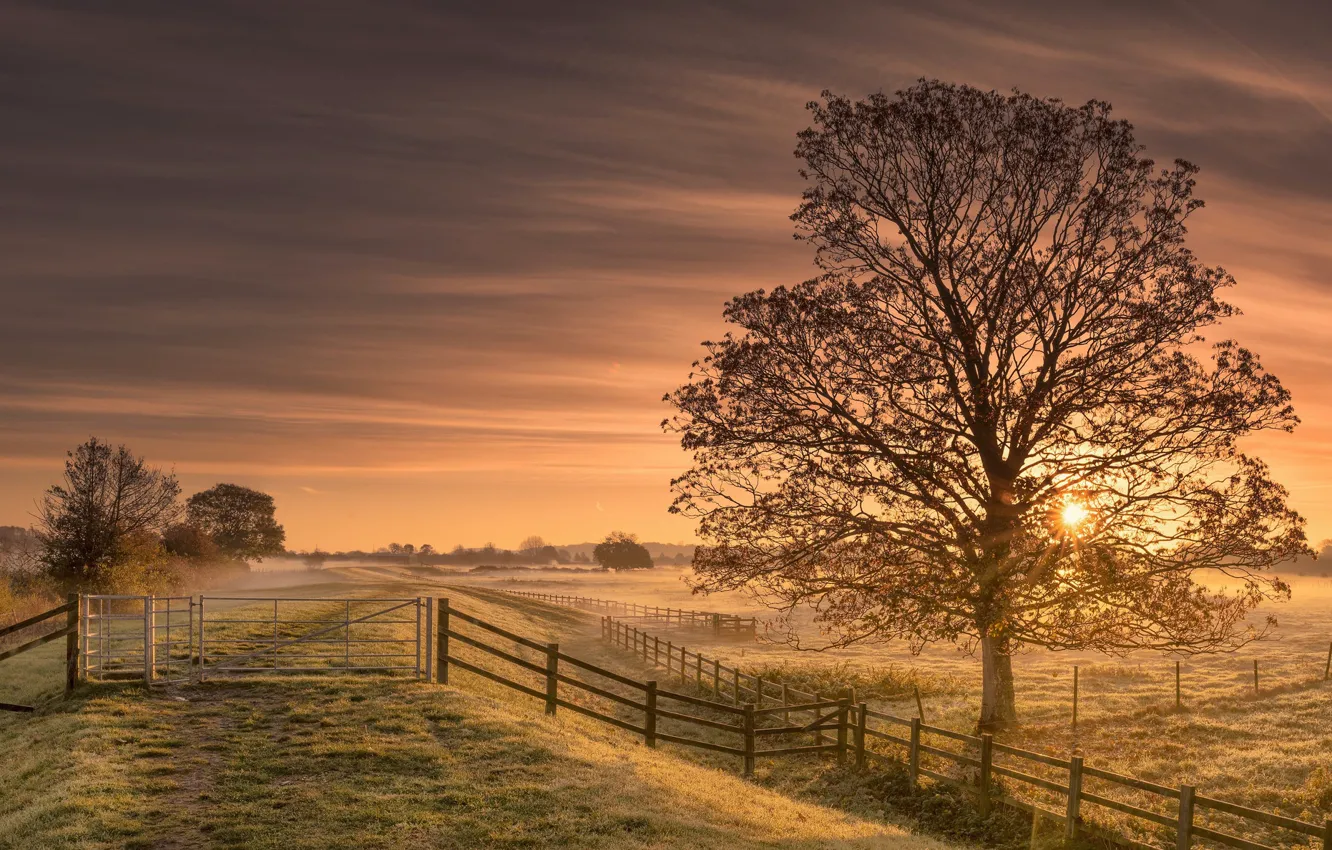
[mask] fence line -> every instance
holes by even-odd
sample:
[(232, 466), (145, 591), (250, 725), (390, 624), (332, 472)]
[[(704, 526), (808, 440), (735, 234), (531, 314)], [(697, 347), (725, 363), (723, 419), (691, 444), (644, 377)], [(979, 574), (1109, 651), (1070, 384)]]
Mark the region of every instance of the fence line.
[[(62, 614), (66, 615), (64, 626), (16, 647), (0, 652), (0, 662), (62, 637), (66, 637), (65, 668), (65, 694), (73, 690), (79, 678), (79, 643), (78, 630), (80, 598), (77, 594), (69, 594), (65, 603), (6, 627), (0, 629), (0, 639), (45, 622)], [(31, 712), (35, 710), (33, 706), (22, 705), (0, 702), (0, 711)]]
[(590, 611), (618, 615), (620, 619), (631, 620), (658, 625), (668, 629), (700, 629), (711, 630), (713, 634), (754, 637), (757, 633), (757, 618), (715, 612), (643, 605), (587, 597), (501, 589), (504, 593)]
[[(872, 758), (902, 761), (869, 748), (867, 740), (880, 740), (904, 749), (909, 779), (914, 788), (921, 776), (974, 790), (980, 810), (986, 813), (997, 800), (1064, 823), (1065, 837), (1074, 838), (1083, 827), (1082, 804), (1097, 805), (1157, 825), (1176, 829), (1176, 850), (1187, 850), (1196, 837), (1244, 850), (1272, 850), (1264, 845), (1197, 824), (1197, 813), (1201, 808), (1320, 839), (1323, 850), (1332, 850), (1332, 817), (1316, 824), (1195, 794), (1193, 786), (1184, 785), (1176, 789), (1085, 765), (1081, 755), (1062, 759), (998, 743), (988, 734), (977, 736), (926, 725), (920, 717), (905, 718), (874, 711), (856, 701), (854, 688), (846, 688), (848, 713), (858, 741), (857, 764)], [(772, 682), (688, 650), (660, 637), (613, 616), (602, 616), (602, 638), (654, 666), (665, 666), (668, 675), (679, 675), (682, 683), (693, 677), (695, 686), (738, 705), (742, 698), (751, 698), (758, 710), (768, 697), (778, 703), (771, 710), (785, 715), (814, 710), (825, 702), (823, 695), (802, 692), (785, 684)], [(1086, 777), (1177, 803), (1174, 817), (1084, 789)], [(1039, 804), (995, 791), (995, 775), (1064, 797), (1063, 813), (1043, 809)], [(1063, 783), (993, 761), (995, 752), (1066, 773)], [(937, 771), (922, 764), (923, 755), (943, 760), (975, 774), (971, 781)], [(924, 734), (962, 743), (975, 755), (923, 742)], [(587, 607), (581, 597), (541, 594), (532, 596), (572, 607)], [(872, 719), (909, 729), (909, 738), (870, 725)], [(791, 699), (812, 701), (811, 705), (791, 705)], [(1328, 667), (1332, 670), (1332, 647)]]
[[(842, 762), (849, 756), (852, 706), (849, 699), (790, 707), (790, 711), (815, 710), (816, 717), (805, 725), (794, 725), (775, 715), (783, 713), (781, 708), (758, 709), (751, 703), (736, 705), (663, 688), (658, 681), (639, 681), (559, 651), (559, 643), (541, 643), (451, 607), (447, 598), (435, 601), (438, 614), (437, 681), (448, 684), (451, 667), (457, 667), (544, 702), (546, 714), (553, 715), (562, 707), (641, 736), (645, 745), (653, 748), (663, 741), (741, 758), (745, 777), (752, 776), (756, 758), (834, 752)], [(531, 686), (462, 658), (451, 648), (454, 640), (543, 680), (544, 688)], [(560, 685), (564, 684), (642, 714), (641, 726), (560, 696)], [(659, 721), (670, 720), (738, 736), (739, 747), (661, 731)], [(459, 631), (453, 624), (461, 621), (528, 650), (544, 655), (544, 663), (534, 662), (492, 645), (476, 635)], [(602, 685), (585, 680), (590, 674), (641, 693), (640, 699), (617, 693)], [(857, 735), (855, 747), (857, 763), (864, 764), (864, 737)], [(818, 735), (815, 744), (791, 744), (791, 736)], [(758, 742), (774, 737), (783, 745), (759, 749)], [(721, 721), (689, 709), (701, 709), (730, 719)], [(662, 699), (682, 705), (679, 710), (660, 707)], [(576, 669), (580, 676), (561, 671), (561, 663)], [(834, 742), (824, 743), (823, 732), (835, 732)]]
[[(1264, 845), (1197, 824), (1196, 811), (1207, 809), (1322, 840), (1322, 850), (1332, 850), (1332, 818), (1316, 824), (1199, 795), (1187, 784), (1176, 789), (1085, 765), (1081, 755), (1059, 758), (995, 742), (990, 734), (971, 735), (925, 724), (921, 717), (907, 718), (874, 711), (856, 700), (854, 688), (847, 688), (850, 721), (856, 730), (858, 765), (870, 757), (902, 761), (869, 748), (866, 739), (879, 740), (903, 748), (910, 782), (914, 788), (922, 776), (974, 790), (980, 810), (987, 814), (995, 801), (1005, 802), (1063, 822), (1067, 838), (1076, 837), (1083, 826), (1082, 807), (1086, 802), (1177, 830), (1176, 850), (1187, 850), (1192, 837), (1204, 838), (1242, 850), (1271, 850)], [(762, 708), (765, 697), (781, 702), (763, 711), (786, 714), (813, 711), (826, 704), (821, 694), (810, 694), (730, 667), (666, 640), (664, 662), (668, 675), (679, 674), (682, 683), (692, 677), (699, 688), (737, 703), (745, 696)], [(602, 638), (649, 664), (662, 667), (662, 640), (636, 626), (605, 615), (602, 619)], [(1087, 777), (1179, 803), (1174, 817), (1083, 789)], [(1065, 797), (1064, 813), (1042, 809), (1038, 804), (994, 791), (995, 775)], [(996, 753), (1066, 773), (1064, 781), (1055, 781), (1017, 767), (994, 763)], [(922, 765), (924, 755), (949, 762), (973, 776), (962, 779)], [(925, 742), (925, 734), (966, 745), (966, 753)], [(874, 719), (909, 731), (909, 738), (869, 723)], [(790, 705), (792, 698), (812, 704)]]

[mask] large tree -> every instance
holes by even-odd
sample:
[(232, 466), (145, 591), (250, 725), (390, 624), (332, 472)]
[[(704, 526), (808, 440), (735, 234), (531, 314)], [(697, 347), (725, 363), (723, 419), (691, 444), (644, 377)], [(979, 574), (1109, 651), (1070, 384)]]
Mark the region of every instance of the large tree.
[(283, 554), (286, 531), (275, 521), (275, 504), (271, 495), (235, 484), (223, 483), (191, 496), (187, 502), (187, 516), (189, 523), (207, 534), (223, 554), (242, 560), (262, 560), (263, 556)]
[(702, 590), (748, 587), (777, 608), (811, 605), (832, 644), (877, 639), (958, 643), (980, 652), (983, 664), (982, 728), (1016, 719), (1011, 655), (1022, 648), (1215, 651), (1243, 645), (1273, 624), (1251, 626), (1246, 615), (1263, 599), (1290, 594), (1268, 568), (1306, 550), (1303, 522), (1263, 463), (1238, 448), (1245, 434), (1296, 425), (1288, 393), (1251, 352), (1228, 340), (1205, 346), (1202, 332), (1237, 312), (1217, 295), (1235, 282), (1224, 270), (1202, 264), (1185, 245), (1186, 221), (1203, 203), (1193, 196), (1196, 167), (1181, 160), (1159, 171), (1104, 102), (1072, 108), (1059, 102), (925, 81), (904, 91), (856, 102), (825, 93), (796, 149), (808, 187), (792, 220), (815, 249), (820, 276), (798, 286), (738, 295), (724, 310), (735, 331), (710, 344), (687, 384), (668, 397), (679, 413), (667, 421), (695, 462), (675, 483), (674, 510), (698, 519), (703, 540), (694, 564)]
[(42, 560), (49, 572), (61, 582), (96, 584), (108, 570), (126, 558), (133, 557), (143, 548), (143, 539), (157, 536), (179, 516), (179, 485), (173, 475), (150, 466), (124, 446), (114, 447), (94, 437), (67, 453), (63, 483), (49, 488), (39, 503), (37, 533), (43, 547)]

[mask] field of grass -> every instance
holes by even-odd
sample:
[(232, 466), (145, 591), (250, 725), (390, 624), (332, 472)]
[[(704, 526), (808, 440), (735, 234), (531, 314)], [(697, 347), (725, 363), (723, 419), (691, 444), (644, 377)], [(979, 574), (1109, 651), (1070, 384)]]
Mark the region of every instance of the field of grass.
[[(1007, 743), (1052, 754), (1082, 753), (1089, 764), (1171, 786), (1193, 784), (1203, 794), (1311, 821), (1332, 817), (1332, 683), (1323, 679), (1332, 627), (1332, 579), (1294, 579), (1294, 600), (1273, 608), (1281, 623), (1273, 639), (1257, 643), (1236, 654), (1182, 659), (1183, 709), (1174, 709), (1174, 658), (1150, 652), (1116, 659), (1091, 653), (1031, 652), (1014, 659), (1022, 726), (998, 737)], [(695, 650), (773, 679), (831, 695), (838, 681), (856, 685), (874, 708), (907, 717), (917, 714), (911, 684), (920, 685), (927, 723), (972, 732), (979, 707), (979, 664), (975, 659), (946, 647), (929, 648), (919, 658), (898, 647), (869, 645), (821, 653), (799, 652), (780, 642), (743, 643), (699, 635), (676, 638)], [(764, 612), (739, 595), (691, 596), (683, 581), (688, 571), (659, 569), (647, 574), (589, 575), (464, 578), (469, 584), (586, 596), (764, 616)], [(1241, 832), (1256, 840), (1298, 847), (1290, 833), (1263, 830)], [(1071, 726), (1073, 665), (1080, 666), (1079, 723), (1075, 733)], [(1097, 811), (1102, 820), (1118, 828), (1133, 829), (1133, 821)], [(1239, 831), (1238, 822), (1222, 817), (1212, 822), (1227, 831)], [(1253, 659), (1260, 661), (1260, 691), (1253, 692)]]
[[(537, 701), (469, 674), (457, 674), (453, 687), (379, 676), (338, 674), (212, 681), (200, 685), (159, 687), (147, 694), (140, 685), (85, 685), (68, 701), (58, 699), (60, 652), (48, 646), (0, 666), (0, 698), (22, 695), (43, 705), (36, 715), (0, 717), (0, 848), (221, 847), (507, 848), (514, 847), (630, 848), (886, 848), (932, 850), (944, 844), (907, 834), (871, 805), (830, 808), (799, 787), (799, 800), (738, 778), (734, 764), (711, 764), (675, 750), (650, 751), (623, 732), (567, 712), (546, 719)], [(609, 661), (615, 653), (597, 640), (594, 622), (584, 614), (427, 585), (418, 577), (396, 581), (381, 575), (370, 585), (360, 576), (331, 576), (300, 594), (450, 595), (456, 606), (523, 634)]]
[[(85, 690), (71, 705), (29, 720), (0, 719), (0, 756), (43, 753), (24, 730), (50, 730), (46, 746), (67, 736), (87, 740), (86, 754), (109, 762), (72, 771), (70, 782), (141, 788), (136, 798), (115, 797), (124, 822), (76, 806), (82, 837), (53, 846), (115, 846), (140, 839), (116, 830), (161, 821), (149, 834), (158, 842), (163, 830), (201, 819), (205, 846), (242, 846), (274, 834), (290, 844), (316, 803), (285, 813), (287, 803), (237, 797), (240, 787), (218, 780), (271, 758), (280, 772), (284, 744), (323, 746), (347, 746), (346, 729), (358, 728), (386, 752), (430, 746), (422, 729), (441, 740), (433, 712), (446, 698), (461, 730), (478, 723), (510, 730), (516, 745), (543, 729), (569, 748), (558, 759), (574, 758), (583, 738), (600, 743), (612, 764), (644, 753), (624, 740), (633, 736), (563, 712), (556, 722), (540, 718), (537, 701), (459, 671), (452, 690), (358, 675), (249, 682), (222, 681), (145, 698), (138, 688)], [(1034, 653), (1017, 659), (1022, 726), (1002, 736), (1009, 743), (1058, 755), (1078, 750), (1091, 764), (1169, 785), (1191, 782), (1201, 793), (1317, 822), (1332, 812), (1332, 685), (1323, 683), (1318, 633), (1332, 624), (1332, 586), (1301, 595), (1298, 583), (1296, 601), (1281, 613), (1282, 639), (1254, 647), (1262, 660), (1263, 690), (1253, 694), (1251, 656), (1194, 659), (1184, 662), (1185, 708), (1173, 710), (1173, 659)], [(665, 677), (600, 641), (595, 616), (493, 592), (513, 588), (761, 614), (742, 598), (690, 597), (677, 569), (645, 575), (491, 576), (479, 579), (440, 569), (354, 568), (255, 577), (268, 587), (251, 595), (449, 596), (455, 606), (537, 640), (558, 640), (565, 651), (639, 679)], [(801, 653), (775, 642), (722, 640), (698, 634), (687, 639), (692, 649), (803, 688), (831, 694), (839, 682), (854, 684), (873, 707), (909, 717), (916, 712), (910, 686), (920, 686), (928, 723), (969, 732), (977, 709), (975, 662), (955, 651), (934, 648), (918, 659), (893, 647), (863, 647), (826, 653)], [(854, 842), (898, 834), (884, 823), (901, 815), (817, 759), (759, 760), (756, 782), (782, 796), (798, 798), (841, 825), (827, 835)], [(0, 665), (0, 699), (19, 702), (53, 692), (59, 680), (54, 646)], [(171, 757), (131, 758), (132, 751), (104, 741), (133, 741), (139, 723), (152, 723), (182, 753), (228, 752), (184, 768)], [(474, 807), (499, 806), (495, 818), (509, 829), (458, 846), (545, 846), (548, 840), (528, 835), (530, 816), (503, 803), (477, 801)], [(366, 824), (337, 826), (362, 846), (410, 846), (378, 816), (398, 809), (355, 803), (339, 808), (339, 816), (366, 808)], [(710, 846), (711, 838), (655, 827), (651, 835), (627, 833), (576, 846)], [(714, 770), (718, 781), (737, 782), (738, 759), (670, 748), (682, 770)], [(24, 768), (19, 779), (0, 779), (0, 799), (19, 799), (54, 766)], [(450, 823), (455, 814), (441, 815), (427, 802), (403, 803), (394, 823)], [(436, 766), (425, 781), (399, 763), (385, 793), (394, 799), (411, 796), (410, 783), (445, 781)], [(740, 832), (728, 837), (716, 826), (716, 846), (804, 846)], [(314, 772), (359, 800), (354, 771), (324, 766)], [(1072, 663), (1081, 665), (1080, 723), (1075, 735), (1068, 724)], [(207, 778), (211, 788), (229, 788), (229, 811), (210, 823), (201, 810), (221, 812), (213, 790), (181, 795)], [(9, 823), (44, 809), (0, 802), (0, 836), (10, 834)], [(294, 795), (306, 780), (276, 774), (254, 781)], [(592, 782), (576, 786), (592, 812), (606, 789)], [(392, 744), (377, 724), (391, 719), (413, 732)], [(1257, 840), (1294, 848), (1290, 834), (1241, 832)], [(269, 824), (251, 839), (236, 832), (249, 822)], [(423, 846), (450, 846), (426, 826)], [(635, 775), (645, 775), (656, 759), (633, 760)], [(1097, 818), (1113, 827), (1130, 824), (1096, 810)], [(159, 779), (126, 780), (145, 770), (162, 771)], [(84, 792), (61, 792), (57, 799), (82, 799)], [(489, 770), (464, 760), (459, 771)], [(809, 835), (810, 846), (835, 846)], [(238, 704), (258, 713), (241, 716)]]

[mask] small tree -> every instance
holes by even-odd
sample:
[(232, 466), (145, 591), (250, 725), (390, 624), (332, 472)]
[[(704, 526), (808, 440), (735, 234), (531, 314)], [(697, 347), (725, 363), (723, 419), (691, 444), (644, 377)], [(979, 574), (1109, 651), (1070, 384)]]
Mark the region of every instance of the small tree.
[(63, 483), (49, 488), (38, 505), (37, 534), (43, 548), (41, 559), (46, 569), (59, 581), (73, 584), (100, 583), (101, 574), (143, 549), (143, 539), (156, 539), (179, 515), (179, 485), (173, 475), (150, 466), (123, 445), (114, 448), (94, 437), (67, 453)]
[(593, 559), (604, 568), (617, 570), (648, 569), (653, 567), (653, 562), (649, 551), (639, 543), (636, 535), (616, 531), (611, 533), (594, 548)]
[(1186, 219), (1203, 204), (1193, 197), (1195, 166), (1180, 160), (1160, 172), (1103, 102), (1081, 106), (924, 81), (908, 90), (855, 103), (826, 93), (797, 148), (809, 186), (793, 219), (815, 249), (822, 276), (799, 286), (739, 295), (724, 312), (738, 331), (713, 344), (689, 382), (670, 397), (680, 414), (668, 423), (694, 455), (694, 467), (677, 480), (674, 510), (698, 519), (705, 544), (694, 555), (700, 589), (749, 587), (780, 609), (809, 604), (837, 644), (878, 639), (955, 642), (979, 650), (983, 663), (982, 728), (1017, 718), (1010, 655), (1026, 646), (1120, 653), (1142, 648), (1195, 652), (1229, 650), (1264, 634), (1245, 619), (1258, 602), (1290, 593), (1269, 568), (1307, 550), (1302, 520), (1260, 460), (1242, 453), (1237, 442), (1252, 432), (1291, 429), (1297, 422), (1286, 391), (1252, 353), (1229, 341), (1215, 343), (1205, 363), (1202, 332), (1236, 312), (1218, 294), (1235, 282), (1224, 270), (1204, 265), (1185, 247)]
[(536, 557), (547, 545), (546, 541), (539, 535), (530, 535), (519, 544), (518, 553), (528, 557)]
[(280, 555), (284, 552), (285, 530), (275, 519), (275, 503), (271, 495), (237, 485), (223, 483), (191, 496), (187, 502), (187, 520), (208, 535), (224, 555), (241, 560), (261, 560), (265, 556)]

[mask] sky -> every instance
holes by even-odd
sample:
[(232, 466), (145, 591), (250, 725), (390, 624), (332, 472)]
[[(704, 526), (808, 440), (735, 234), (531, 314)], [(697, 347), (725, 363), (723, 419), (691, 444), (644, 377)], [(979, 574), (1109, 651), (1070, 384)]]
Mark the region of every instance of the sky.
[(187, 494), (226, 480), (273, 493), (292, 548), (367, 548), (398, 542), (512, 546), (529, 533), (568, 543), (622, 529), (662, 542), (693, 540), (693, 525), (667, 513), (670, 479), (689, 465), (675, 438), (662, 432), (663, 395), (685, 380), (701, 341), (722, 334), (721, 307), (731, 295), (812, 277), (810, 248), (794, 241), (789, 217), (803, 188), (791, 150), (821, 89), (852, 96), (903, 88), (921, 76), (1080, 102), (1109, 100), (1160, 163), (1182, 156), (1203, 166), (1190, 244), (1206, 263), (1224, 265), (1240, 282), (1228, 296), (1246, 312), (1221, 330), (1253, 348), (1294, 393), (1298, 431), (1251, 440), (1308, 519), (1311, 540), (1332, 537), (1332, 120), (1332, 10), (1325, 3), (1180, 0), (1010, 3), (566, 2), (75, 2), (0, 1), (0, 524), (29, 524), (36, 497), (59, 478), (64, 451), (92, 435), (127, 446), (177, 473)]

